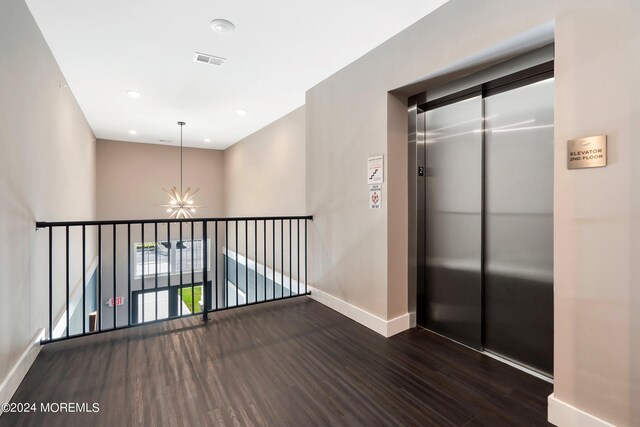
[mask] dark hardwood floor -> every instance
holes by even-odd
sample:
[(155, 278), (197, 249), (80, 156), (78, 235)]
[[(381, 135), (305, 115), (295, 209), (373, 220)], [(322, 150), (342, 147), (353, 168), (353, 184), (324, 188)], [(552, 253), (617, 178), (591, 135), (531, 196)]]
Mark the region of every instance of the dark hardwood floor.
[(289, 426), (368, 425), (429, 426), (529, 426), (546, 425), (547, 396), (553, 391), (550, 384), (424, 330), (411, 330), (387, 339), (314, 301), (304, 297), (212, 314), (206, 325), (198, 318), (183, 319), (51, 344), (44, 347), (14, 397), (13, 402), (36, 402), (50, 402), (99, 403), (98, 413), (5, 413), (0, 418), (0, 426), (162, 426), (249, 425)]

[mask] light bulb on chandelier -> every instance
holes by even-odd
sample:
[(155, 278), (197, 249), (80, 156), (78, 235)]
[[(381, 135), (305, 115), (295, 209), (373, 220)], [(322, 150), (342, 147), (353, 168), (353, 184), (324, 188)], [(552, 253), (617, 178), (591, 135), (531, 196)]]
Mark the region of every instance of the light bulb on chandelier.
[(180, 192), (175, 186), (169, 191), (163, 188), (163, 191), (169, 195), (170, 200), (168, 205), (156, 205), (160, 207), (167, 208), (165, 212), (170, 213), (170, 219), (192, 218), (191, 213), (196, 213), (196, 208), (204, 207), (206, 206), (195, 205), (193, 199), (194, 195), (200, 190), (198, 189), (192, 192), (190, 186), (183, 192), (183, 143), (182, 132), (185, 122), (177, 122), (180, 127)]

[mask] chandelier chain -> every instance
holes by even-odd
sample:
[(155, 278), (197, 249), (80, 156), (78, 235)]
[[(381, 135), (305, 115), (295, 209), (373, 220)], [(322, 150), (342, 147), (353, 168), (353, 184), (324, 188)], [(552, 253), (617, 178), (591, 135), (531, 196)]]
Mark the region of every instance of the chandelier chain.
[(169, 192), (163, 188), (163, 189), (170, 199), (170, 203), (166, 205), (156, 205), (165, 208), (170, 215), (170, 218), (193, 218), (192, 213), (196, 212), (196, 208), (207, 207), (194, 204), (194, 196), (199, 190), (192, 191), (191, 186), (184, 190), (183, 185), (183, 127), (186, 123), (181, 121), (177, 123), (180, 127), (180, 192), (174, 185)]

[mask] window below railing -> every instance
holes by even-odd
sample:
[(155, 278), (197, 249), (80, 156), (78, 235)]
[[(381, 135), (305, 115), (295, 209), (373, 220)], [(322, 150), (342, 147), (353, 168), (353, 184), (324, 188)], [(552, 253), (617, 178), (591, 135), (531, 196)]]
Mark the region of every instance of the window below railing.
[[(134, 246), (135, 256), (135, 267), (134, 278), (139, 279), (143, 276), (148, 277), (156, 274), (156, 269), (159, 276), (165, 276), (170, 272), (173, 274), (178, 274), (182, 271), (191, 271), (192, 265), (194, 272), (202, 272), (204, 261), (204, 245), (202, 240), (198, 239), (196, 240), (179, 240), (155, 242), (145, 242), (144, 245), (140, 242), (136, 242)], [(210, 238), (207, 243), (210, 247)]]

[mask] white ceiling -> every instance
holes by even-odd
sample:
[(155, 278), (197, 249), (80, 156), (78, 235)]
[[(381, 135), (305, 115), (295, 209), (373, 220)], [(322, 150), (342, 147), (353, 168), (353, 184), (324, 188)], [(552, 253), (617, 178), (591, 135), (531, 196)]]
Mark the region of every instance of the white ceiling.
[[(271, 0), (134, 0), (26, 0), (71, 89), (97, 138), (179, 146), (179, 120), (185, 120), (184, 141), (186, 146), (223, 149), (304, 104), (305, 91), (407, 27), (448, 0)], [(208, 24), (215, 18), (228, 19), (236, 25), (236, 32), (226, 35), (215, 33)], [(192, 59), (196, 51), (228, 58), (221, 67), (197, 63)], [(132, 89), (143, 93), (139, 99), (131, 99), (125, 92)], [(235, 114), (235, 109), (246, 109), (249, 113), (242, 117)], [(129, 135), (129, 130), (137, 130), (137, 135)]]

